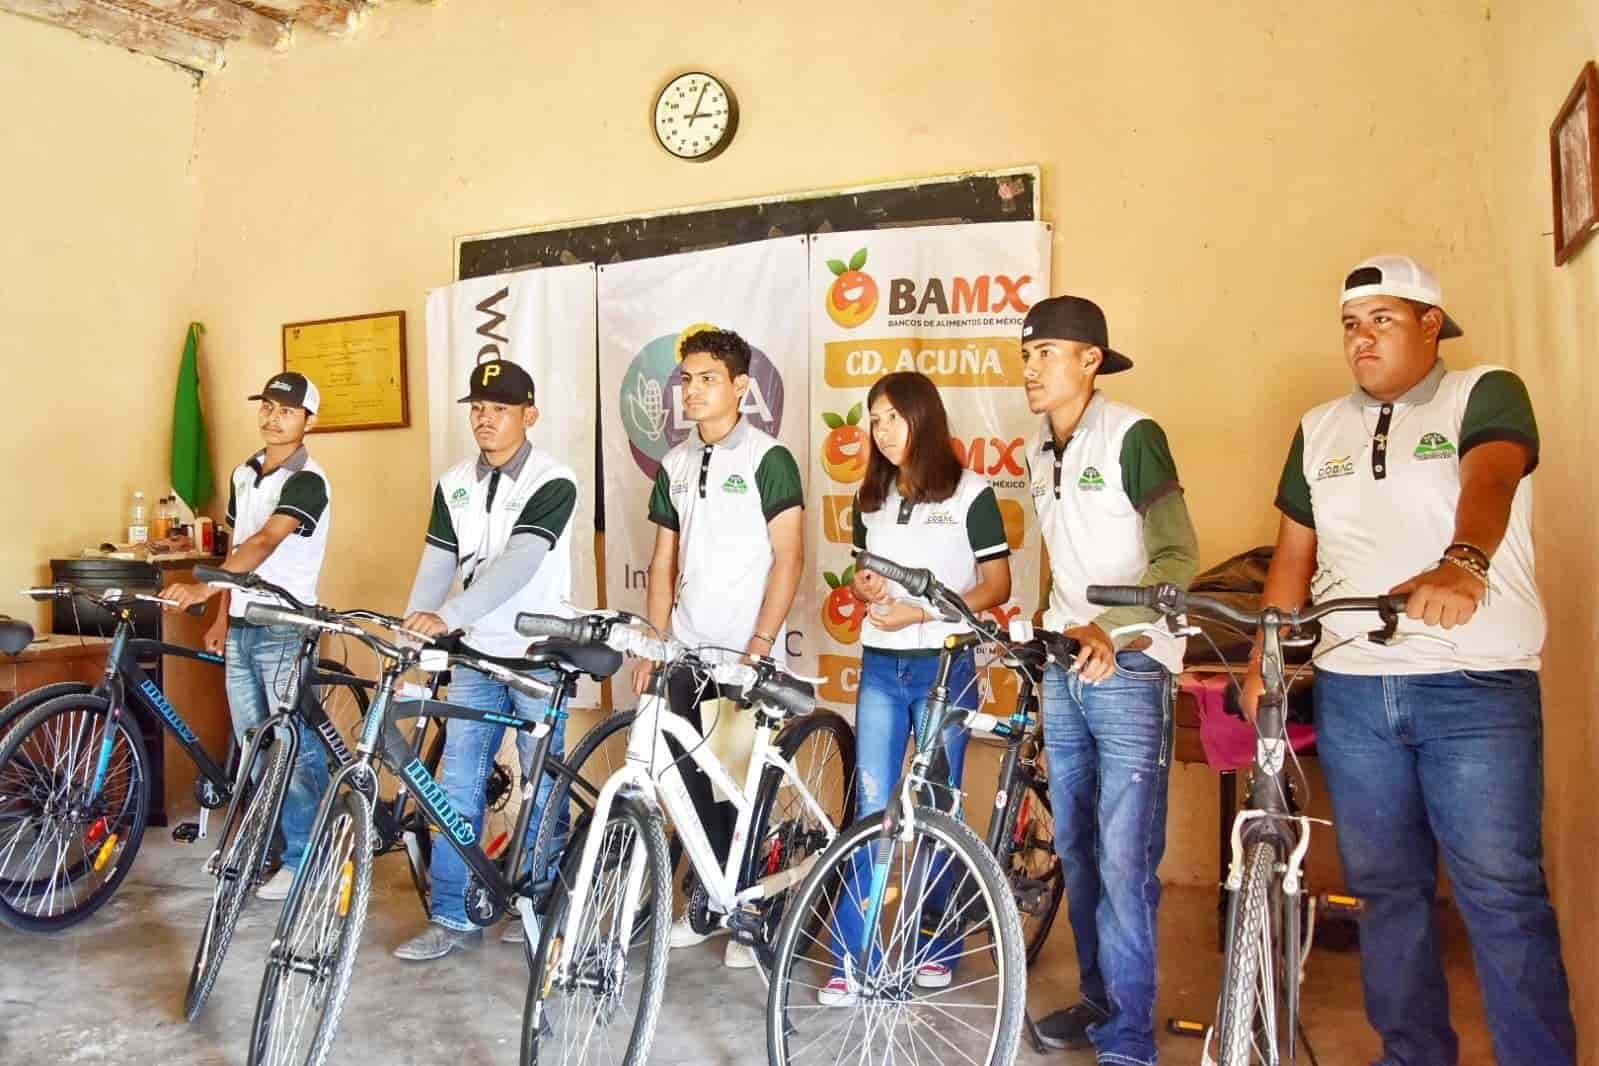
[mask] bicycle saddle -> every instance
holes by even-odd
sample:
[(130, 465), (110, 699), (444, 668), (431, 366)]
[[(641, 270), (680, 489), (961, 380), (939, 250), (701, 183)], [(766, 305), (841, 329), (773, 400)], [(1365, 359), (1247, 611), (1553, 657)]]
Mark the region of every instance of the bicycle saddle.
[(623, 662), (623, 654), (606, 646), (589, 643), (580, 643), (558, 638), (548, 638), (530, 646), (526, 657), (528, 662), (542, 666), (553, 666), (572, 672), (587, 674), (599, 681), (616, 674)]
[(0, 653), (15, 655), (27, 648), (34, 638), (34, 631), (32, 626), (25, 622), (0, 615)]

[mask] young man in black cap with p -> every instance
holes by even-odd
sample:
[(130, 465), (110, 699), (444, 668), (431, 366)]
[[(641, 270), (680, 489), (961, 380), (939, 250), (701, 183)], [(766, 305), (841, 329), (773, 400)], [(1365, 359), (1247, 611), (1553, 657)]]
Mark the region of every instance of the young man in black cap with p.
[[(290, 591), (304, 603), (317, 603), (317, 581), (324, 561), (331, 522), (328, 483), (324, 470), (309, 456), (303, 440), (316, 419), (320, 396), (316, 385), (299, 372), (276, 373), (250, 401), (259, 401), (258, 424), (265, 447), (232, 472), (226, 522), (233, 530), (234, 544), (221, 569), (253, 573)], [(297, 691), (296, 667), (300, 633), (292, 627), (257, 626), (243, 619), (250, 601), (278, 602), (265, 594), (183, 581), (169, 586), (162, 593), (181, 609), (221, 594), (225, 605), (204, 639), (206, 649), (225, 654), (225, 682), (234, 733), (242, 747), (245, 733), (257, 727)], [(257, 892), (262, 899), (285, 899), (304, 853), (329, 773), (322, 743), (302, 721), (299, 751), (282, 808), (283, 859), (280, 869)]]
[(1039, 1036), (1052, 1049), (1094, 1046), (1098, 1063), (1135, 1066), (1155, 1063), (1156, 921), (1161, 888), (1156, 872), (1164, 850), (1174, 677), (1181, 669), (1184, 641), (1166, 631), (1117, 637), (1117, 627), (1156, 621), (1156, 613), (1136, 608), (1103, 609), (1087, 603), (1087, 585), (1172, 583), (1185, 587), (1199, 568), (1197, 543), (1165, 434), (1148, 415), (1107, 398), (1095, 388), (1098, 376), (1129, 370), (1133, 362), (1110, 347), (1104, 314), (1089, 300), (1062, 295), (1032, 306), (1022, 328), (1024, 383), (1030, 411), (1043, 416), (1038, 438), (1028, 453), (1032, 494), (1049, 560), (1051, 583), (1044, 625), (1081, 642), (1081, 653), (1069, 670), (1051, 665), (1044, 677), (1042, 701), (1052, 807), (1080, 973), (1079, 1002), (1042, 1019)]
[[(533, 380), (521, 366), (507, 360), (491, 360), (472, 369), (467, 397), (473, 434), (481, 453), (448, 469), (436, 484), (424, 549), (407, 607), (406, 628), (432, 636), (459, 631), (472, 648), (495, 656), (521, 657), (529, 642), (514, 629), (518, 613), (569, 614), (571, 520), (577, 497), (575, 473), (552, 456), (534, 448), (526, 436), (539, 419)], [(430, 924), (394, 951), (397, 957), (418, 962), (440, 958), (455, 949), (479, 946), (483, 933), (468, 919), (464, 903), (469, 871), (454, 849), (439, 843), (432, 851)], [(448, 725), (440, 782), (452, 806), (482, 832), (484, 787), (506, 727), (454, 718)], [(548, 706), (472, 669), (455, 668), (447, 697), (459, 705), (539, 719)], [(551, 784), (542, 781), (528, 831), (534, 833)], [(559, 756), (564, 748), (562, 724), (556, 722), (550, 752)], [(520, 733), (525, 771), (534, 738)], [(505, 939), (520, 939), (521, 925), (513, 921)], [(553, 684), (551, 671), (532, 675)]]

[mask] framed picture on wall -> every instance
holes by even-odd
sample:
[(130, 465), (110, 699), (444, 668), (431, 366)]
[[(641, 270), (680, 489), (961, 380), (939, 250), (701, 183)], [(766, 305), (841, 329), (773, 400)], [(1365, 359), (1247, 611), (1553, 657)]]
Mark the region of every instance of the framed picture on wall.
[(1556, 265), (1563, 264), (1578, 252), (1599, 228), (1599, 68), (1590, 60), (1584, 67), (1551, 126), (1550, 141), (1553, 194), (1555, 257)]
[(317, 385), (323, 401), (311, 433), (403, 427), (409, 426), (404, 311), (393, 311), (282, 325), (283, 369), (303, 373)]

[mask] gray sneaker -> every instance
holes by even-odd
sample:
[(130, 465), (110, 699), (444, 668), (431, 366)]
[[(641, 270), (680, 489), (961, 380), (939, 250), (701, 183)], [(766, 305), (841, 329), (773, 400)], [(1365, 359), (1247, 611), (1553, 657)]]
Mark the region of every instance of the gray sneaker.
[(409, 961), (430, 961), (444, 957), (454, 949), (471, 950), (480, 947), (482, 942), (482, 930), (458, 931), (430, 922), (421, 933), (402, 944), (393, 951), (394, 957)]

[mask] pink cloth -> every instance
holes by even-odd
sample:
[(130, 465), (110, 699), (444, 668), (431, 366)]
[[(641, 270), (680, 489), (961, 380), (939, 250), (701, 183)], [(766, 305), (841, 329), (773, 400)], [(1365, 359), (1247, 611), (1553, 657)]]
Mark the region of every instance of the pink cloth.
[[(1246, 720), (1228, 713), (1226, 709), (1226, 693), (1232, 678), (1226, 673), (1185, 673), (1180, 678), (1181, 689), (1192, 696), (1199, 708), (1201, 741), (1209, 766), (1218, 771), (1232, 771), (1247, 768), (1254, 763), (1257, 736), (1253, 726)], [(1289, 723), (1287, 728), (1291, 747), (1297, 752), (1315, 743), (1315, 731), (1312, 726)]]

